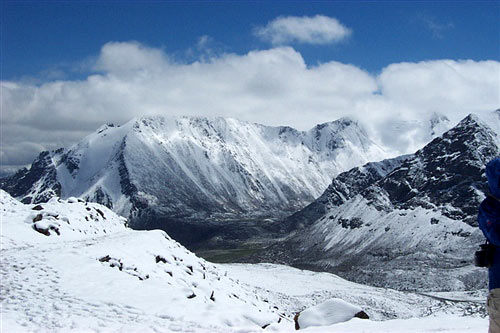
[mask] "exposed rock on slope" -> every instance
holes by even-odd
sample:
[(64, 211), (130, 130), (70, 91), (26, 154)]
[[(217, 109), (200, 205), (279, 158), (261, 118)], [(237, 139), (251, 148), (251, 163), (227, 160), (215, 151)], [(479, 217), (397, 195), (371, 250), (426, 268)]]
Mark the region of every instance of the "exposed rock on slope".
[[(2, 283), (2, 318), (8, 321), (1, 324), (14, 330), (71, 330), (96, 331), (103, 330), (118, 331), (124, 329), (142, 331), (157, 327), (169, 331), (178, 330), (180, 324), (183, 330), (206, 331), (225, 331), (234, 326), (247, 330), (260, 330), (262, 326), (277, 323), (280, 319), (279, 310), (231, 277), (219, 267), (197, 257), (171, 238), (163, 231), (136, 231), (126, 228), (124, 219), (101, 205), (75, 199), (65, 200), (54, 199), (39, 206), (21, 204), (0, 189), (0, 211), (2, 215), (1, 253), (2, 261), (0, 272)], [(55, 225), (59, 233), (42, 233), (34, 226), (38, 223)], [(138, 325), (137, 330), (127, 325)]]
[(321, 194), (336, 174), (369, 161), (382, 159), (386, 153), (369, 139), (366, 133), (355, 121), (345, 119), (318, 125), (306, 133), (287, 127), (271, 127), (222, 118), (171, 118), (155, 117), (134, 120), (120, 127), (106, 125), (69, 149), (41, 153), (30, 169), (21, 170), (15, 175), (1, 181), (1, 187), (25, 203), (37, 203), (46, 201), (56, 195), (65, 198), (73, 196), (101, 203), (121, 215), (128, 217), (134, 228), (160, 228), (171, 232), (173, 237), (188, 242), (195, 242), (197, 234), (211, 235), (210, 225), (202, 221), (217, 221), (235, 218), (248, 219), (279, 216), (302, 208)]
[(285, 221), (291, 230), (296, 230), (288, 240), (269, 249), (260, 259), (284, 262), (299, 266), (332, 271), (356, 281), (408, 290), (425, 289), (459, 289), (481, 286), (485, 283), (484, 271), (472, 268), (471, 261), (476, 245), (482, 241), (482, 234), (476, 226), (477, 207), (487, 191), (484, 165), (493, 158), (500, 156), (499, 133), (471, 114), (455, 127), (434, 140), (415, 154), (358, 167), (337, 176), (320, 198)]

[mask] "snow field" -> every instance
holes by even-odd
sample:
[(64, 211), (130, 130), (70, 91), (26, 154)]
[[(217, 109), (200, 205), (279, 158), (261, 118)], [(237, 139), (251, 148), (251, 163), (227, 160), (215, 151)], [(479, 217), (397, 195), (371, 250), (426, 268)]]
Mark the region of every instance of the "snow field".
[[(266, 295), (269, 302), (275, 304), (287, 314), (294, 314), (312, 308), (315, 314), (314, 307), (326, 302), (327, 311), (335, 310), (334, 314), (340, 312), (346, 312), (352, 306), (361, 309), (369, 315), (369, 320), (355, 318), (343, 323), (318, 327), (317, 325), (308, 327), (303, 331), (324, 332), (482, 332), (487, 331), (488, 322), (484, 308), (487, 291), (432, 293), (428, 295), (410, 292), (402, 292), (390, 289), (372, 287), (351, 282), (329, 273), (320, 273), (298, 269), (287, 266), (271, 264), (223, 264), (224, 269), (241, 283), (255, 288), (259, 294)], [(269, 328), (278, 331), (290, 329), (295, 326), (287, 324)], [(328, 304), (333, 299), (340, 299), (349, 306), (336, 306), (335, 302)], [(322, 319), (314, 322), (318, 324), (324, 323)]]
[[(76, 201), (62, 202), (55, 200), (46, 204), (47, 208), (36, 212), (52, 218), (56, 215), (66, 217), (73, 225), (60, 224), (60, 234), (52, 233), (48, 236), (32, 229), (32, 205), (16, 204), (3, 191), (2, 196), (2, 315), (11, 329), (18, 330), (98, 329), (113, 330), (132, 324), (167, 331), (182, 323), (182, 329), (192, 327), (213, 330), (235, 327), (254, 329), (279, 321), (279, 314), (257, 296), (244, 288), (215, 266), (198, 258), (161, 231), (134, 231), (125, 228), (123, 219), (98, 204), (93, 204), (89, 213), (84, 203)], [(106, 218), (88, 221), (80, 216), (98, 215), (91, 210), (101, 208)], [(109, 230), (105, 233), (95, 233), (105, 228)]]
[[(0, 190), (1, 234), (1, 258), (0, 273), (2, 286), (0, 296), (2, 320), (1, 327), (4, 332), (173, 332), (262, 332), (264, 326), (267, 331), (294, 331), (293, 318), (296, 312), (306, 310), (303, 318), (309, 319), (305, 331), (322, 332), (429, 332), (438, 331), (477, 332), (485, 330), (488, 321), (477, 314), (464, 316), (466, 305), (474, 303), (474, 298), (460, 303), (436, 299), (440, 297), (460, 299), (460, 295), (445, 295), (433, 294), (432, 297), (355, 284), (328, 273), (317, 273), (276, 265), (215, 265), (197, 257), (161, 231), (134, 231), (126, 228), (125, 221), (101, 205), (86, 203), (74, 198), (63, 200), (54, 199), (35, 210), (36, 205), (23, 205)], [(339, 311), (345, 313), (354, 307), (363, 309), (373, 320), (353, 320), (333, 326), (329, 324), (347, 319), (347, 315), (339, 318)], [(59, 234), (49, 228), (48, 236), (32, 227), (39, 222), (53, 223), (58, 228)], [(307, 315), (307, 311), (314, 314), (329, 312), (334, 321), (324, 322)], [(33, 223), (39, 214), (41, 219)]]

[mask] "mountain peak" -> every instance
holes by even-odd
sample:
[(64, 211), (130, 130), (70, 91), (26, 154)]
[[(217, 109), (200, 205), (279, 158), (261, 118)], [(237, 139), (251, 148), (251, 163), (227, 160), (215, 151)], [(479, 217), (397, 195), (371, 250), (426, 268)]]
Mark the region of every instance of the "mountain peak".
[(355, 125), (355, 126), (359, 126), (358, 122), (352, 118), (350, 117), (343, 117), (336, 120), (319, 124), (315, 126), (312, 130), (320, 130), (326, 128), (330, 128), (338, 130), (341, 130), (347, 127)]
[(462, 124), (477, 123), (477, 124), (481, 123), (480, 119), (479, 118), (476, 114), (472, 113), (469, 113), (465, 118), (460, 121), (458, 125), (460, 126)]
[(461, 159), (471, 161), (476, 160), (484, 165), (486, 162), (482, 156), (490, 156), (495, 153), (490, 151), (492, 147), (497, 147), (498, 135), (494, 130), (487, 125), (475, 114), (469, 114), (454, 127), (446, 132), (440, 137), (438, 137), (416, 153), (418, 155), (428, 155), (429, 160), (438, 161), (449, 155), (455, 154), (461, 156)]
[[(475, 115), (468, 115), (459, 124), (431, 142), (414, 154), (357, 167), (336, 176), (321, 197), (283, 222), (295, 232), (285, 242), (274, 245), (260, 259), (275, 260), (313, 269), (325, 269), (361, 283), (367, 283), (388, 287), (408, 289), (416, 288), (439, 289), (455, 288), (466, 283), (480, 283), (473, 270), (459, 277), (449, 275), (449, 267), (465, 267), (468, 258), (482, 238), (476, 222), (477, 208), (487, 192), (486, 180), (483, 174), (485, 164), (493, 158), (500, 156), (500, 148), (497, 142), (498, 133), (485, 124)], [(431, 268), (433, 275), (416, 270), (419, 266)]]
[(447, 130), (449, 129), (450, 122), (449, 118), (442, 114), (435, 112), (434, 112), (429, 122), (430, 122), (430, 134), (431, 138), (433, 138), (442, 134)]
[[(64, 198), (72, 196), (98, 202), (129, 218), (132, 225), (138, 228), (163, 228), (179, 238), (196, 235), (178, 226), (187, 221), (195, 226), (194, 221), (219, 221), (236, 217), (255, 218), (278, 217), (301, 208), (318, 197), (338, 173), (369, 161), (383, 159), (385, 153), (375, 145), (355, 122), (347, 118), (316, 126), (313, 131), (303, 132), (287, 127), (272, 127), (225, 118), (152, 116), (133, 119), (120, 127), (104, 126), (66, 151), (42, 154), (46, 163), (40, 165), (36, 174), (45, 175), (40, 186), (35, 186), (39, 180), (34, 175), (15, 196), (32, 203), (34, 198), (47, 199), (56, 193)], [(22, 182), (18, 176), (9, 180), (11, 190)], [(42, 187), (45, 194), (38, 193)]]

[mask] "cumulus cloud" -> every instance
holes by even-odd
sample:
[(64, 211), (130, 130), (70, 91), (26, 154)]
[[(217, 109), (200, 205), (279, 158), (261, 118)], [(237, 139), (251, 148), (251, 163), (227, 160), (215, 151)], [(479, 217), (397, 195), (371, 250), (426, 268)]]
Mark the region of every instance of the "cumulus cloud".
[(485, 61), (477, 62), (469, 60), (464, 61), (441, 60), (415, 63), (405, 63), (393, 64), (384, 69), (379, 78), (382, 95), (395, 103), (410, 105), (417, 110), (424, 110), (433, 105), (437, 107), (447, 106), (449, 108), (453, 107), (468, 112), (491, 109), (498, 107), (500, 100), (499, 92), (500, 76), (499, 61)]
[(421, 120), (430, 119), (436, 112), (447, 116), (454, 123), (471, 112), (492, 111), (500, 106), (500, 63), (495, 61), (464, 61), (440, 60), (416, 63), (391, 64), (376, 76), (354, 66), (333, 61), (315, 66), (307, 66), (301, 54), (289, 47), (279, 47), (261, 51), (253, 51), (243, 55), (225, 54), (189, 63), (174, 62), (161, 50), (146, 47), (136, 42), (126, 43), (113, 43), (105, 44), (93, 66), (96, 71), (84, 80), (58, 80), (39, 84), (1, 81), (1, 125), (2, 137), (0, 149), (3, 170), (30, 163), (39, 150), (66, 147), (107, 122), (121, 124), (133, 118), (147, 115), (196, 116), (222, 116), (271, 125), (288, 125), (305, 131), (317, 124), (348, 116), (359, 119), (365, 124), (375, 140), (395, 154), (412, 152), (428, 140)]
[(117, 74), (135, 74), (139, 71), (149, 70), (161, 67), (168, 62), (167, 56), (161, 50), (147, 47), (137, 42), (129, 42), (125, 43), (121, 42), (111, 42), (106, 44), (102, 47), (100, 55), (94, 67), (94, 69), (105, 72)]
[(282, 45), (294, 42), (312, 44), (329, 44), (338, 42), (345, 39), (351, 34), (351, 30), (340, 23), (337, 19), (321, 15), (317, 15), (313, 17), (297, 17), (293, 16), (283, 17), (279, 17), (270, 22), (265, 26), (254, 28), (254, 35), (274, 45)]

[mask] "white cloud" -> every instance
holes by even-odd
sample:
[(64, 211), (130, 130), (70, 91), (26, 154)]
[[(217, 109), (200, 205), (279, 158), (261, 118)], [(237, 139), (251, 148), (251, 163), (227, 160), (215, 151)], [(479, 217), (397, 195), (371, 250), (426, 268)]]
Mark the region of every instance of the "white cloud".
[(202, 35), (198, 40), (197, 45), (196, 45), (198, 49), (201, 49), (206, 48), (209, 44), (213, 43), (213, 38), (207, 35)]
[(274, 45), (282, 45), (295, 42), (313, 44), (329, 44), (338, 42), (350, 36), (351, 30), (340, 23), (337, 19), (321, 15), (317, 15), (313, 17), (296, 17), (292, 16), (284, 17), (279, 17), (269, 22), (266, 26), (258, 27), (254, 30), (254, 35)]
[(120, 75), (125, 74), (132, 73), (135, 75), (138, 71), (153, 70), (164, 65), (164, 64), (168, 62), (166, 55), (161, 50), (147, 47), (137, 42), (111, 42), (104, 45), (101, 50), (100, 56), (95, 65), (95, 69), (101, 71)]
[(437, 20), (436, 18), (424, 15), (421, 15), (417, 16), (417, 21), (424, 26), (423, 27), (425, 28), (431, 32), (434, 38), (441, 39), (443, 39), (446, 32), (454, 28), (455, 26), (454, 24), (450, 22), (446, 23), (442, 23)]
[(311, 67), (306, 65), (300, 53), (289, 47), (282, 47), (261, 51), (253, 51), (244, 55), (226, 54), (201, 61), (184, 64), (172, 62), (165, 52), (134, 43), (109, 43), (104, 45), (95, 65), (101, 73), (88, 76), (85, 80), (53, 81), (38, 85), (24, 82), (1, 82), (1, 125), (2, 137), (0, 150), (4, 169), (31, 162), (37, 150), (67, 146), (107, 122), (123, 123), (134, 117), (154, 115), (224, 116), (271, 125), (287, 125), (304, 130), (322, 122), (332, 121), (343, 116), (352, 116), (363, 121), (377, 140), (386, 147), (402, 153), (411, 152), (428, 140), (421, 128), (412, 128), (415, 121), (429, 118), (435, 112), (442, 113), (455, 122), (471, 112), (492, 111), (500, 106), (500, 63), (495, 61), (463, 61), (443, 60), (415, 63), (402, 63), (389, 65), (378, 75), (372, 75), (352, 65), (330, 62)]
[[(380, 85), (383, 96), (396, 103), (404, 105), (411, 105), (417, 112), (431, 108), (452, 109), (460, 110), (467, 113), (483, 110), (495, 110), (500, 104), (500, 72), (499, 61), (485, 61), (477, 62), (469, 60), (461, 61), (445, 60), (405, 63), (393, 64), (384, 69), (379, 78)], [(459, 120), (451, 114), (452, 120)]]

